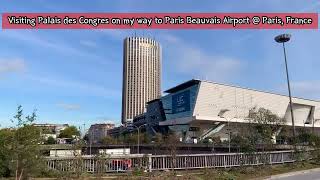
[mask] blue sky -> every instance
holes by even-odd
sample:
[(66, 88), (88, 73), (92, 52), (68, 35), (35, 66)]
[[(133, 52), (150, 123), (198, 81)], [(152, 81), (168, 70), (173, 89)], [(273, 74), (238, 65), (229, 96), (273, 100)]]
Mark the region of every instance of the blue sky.
[[(111, 121), (119, 125), (121, 110), (122, 53), (122, 43), (124, 38), (134, 34), (154, 37), (161, 43), (163, 52), (162, 75), (162, 91), (184, 81), (194, 78), (204, 79), (262, 90), (286, 94), (286, 83), (281, 45), (275, 43), (273, 37), (281, 33), (291, 33), (293, 37), (291, 42), (287, 46), (290, 74), (292, 83), (293, 95), (306, 98), (320, 99), (320, 63), (319, 59), (320, 35), (319, 30), (135, 30), (4, 30), (0, 29), (0, 123), (2, 127), (10, 126), (10, 120), (15, 113), (17, 107), (20, 103), (24, 108), (26, 113), (31, 113), (33, 109), (37, 109), (38, 118), (37, 122), (60, 123), (67, 123), (79, 125)], [(319, 12), (320, 4), (318, 0), (303, 1), (299, 0), (238, 0), (213, 1), (167, 0), (161, 1), (139, 0), (135, 1), (123, 0), (112, 1), (100, 0), (70, 0), (66, 1), (44, 0), (30, 0), (26, 1), (0, 0), (0, 12), (172, 12)]]

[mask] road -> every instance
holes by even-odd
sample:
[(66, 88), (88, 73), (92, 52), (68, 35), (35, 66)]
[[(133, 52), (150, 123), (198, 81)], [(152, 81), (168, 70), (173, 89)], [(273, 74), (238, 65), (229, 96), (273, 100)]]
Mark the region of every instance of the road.
[(267, 179), (272, 180), (320, 180), (320, 168), (316, 169), (310, 170), (296, 172), (288, 173), (274, 176), (270, 178)]

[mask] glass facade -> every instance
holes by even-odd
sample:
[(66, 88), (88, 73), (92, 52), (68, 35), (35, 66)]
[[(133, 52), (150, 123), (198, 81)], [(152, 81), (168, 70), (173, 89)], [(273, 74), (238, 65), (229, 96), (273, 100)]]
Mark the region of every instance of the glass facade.
[(176, 92), (168, 94), (169, 95), (164, 96), (161, 98), (165, 112), (166, 116), (166, 120), (170, 121), (170, 120), (179, 118), (190, 117), (192, 116), (196, 100), (198, 90), (199, 86), (197, 83), (196, 85), (194, 85)]

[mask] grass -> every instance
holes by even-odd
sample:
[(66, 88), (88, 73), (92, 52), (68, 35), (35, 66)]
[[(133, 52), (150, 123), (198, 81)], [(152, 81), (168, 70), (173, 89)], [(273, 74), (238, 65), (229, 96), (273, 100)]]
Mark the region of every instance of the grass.
[[(281, 164), (277, 165), (253, 166), (240, 167), (228, 169), (213, 169), (191, 170), (186, 170), (178, 171), (145, 173), (145, 174), (138, 176), (129, 176), (129, 180), (130, 179), (175, 179), (180, 180), (190, 179), (205, 180), (209, 179), (224, 180), (236, 180), (257, 179), (266, 178), (272, 175), (280, 174), (285, 173), (297, 171), (311, 169), (320, 167), (320, 165), (312, 162), (300, 162), (298, 163)], [(118, 178), (120, 179), (122, 178), (127, 179), (128, 177), (123, 177), (119, 176)]]
[[(206, 169), (190, 170), (168, 171), (155, 171), (151, 173), (148, 173), (141, 171), (136, 170), (131, 173), (127, 173), (123, 174), (120, 173), (116, 174), (101, 174), (93, 176), (92, 174), (84, 174), (79, 177), (75, 177), (74, 175), (60, 174), (61, 177), (53, 176), (57, 178), (49, 178), (52, 179), (84, 179), (82, 180), (91, 179), (151, 179), (160, 180), (164, 179), (189, 180), (205, 180), (209, 179), (218, 180), (235, 180), (256, 179), (260, 179), (269, 177), (273, 175), (291, 172), (310, 169), (319, 168), (320, 164), (310, 161), (302, 162), (283, 164), (276, 165), (252, 166), (248, 166), (225, 169), (224, 168), (214, 169)], [(42, 178), (40, 179), (44, 180), (47, 178)]]

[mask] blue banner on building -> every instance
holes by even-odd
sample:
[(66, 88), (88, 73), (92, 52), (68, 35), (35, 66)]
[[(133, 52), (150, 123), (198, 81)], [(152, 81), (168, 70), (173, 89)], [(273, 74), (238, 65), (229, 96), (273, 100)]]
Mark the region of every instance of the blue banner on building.
[(174, 114), (183, 112), (190, 111), (190, 90), (186, 90), (186, 91), (176, 94), (172, 96), (172, 113)]

